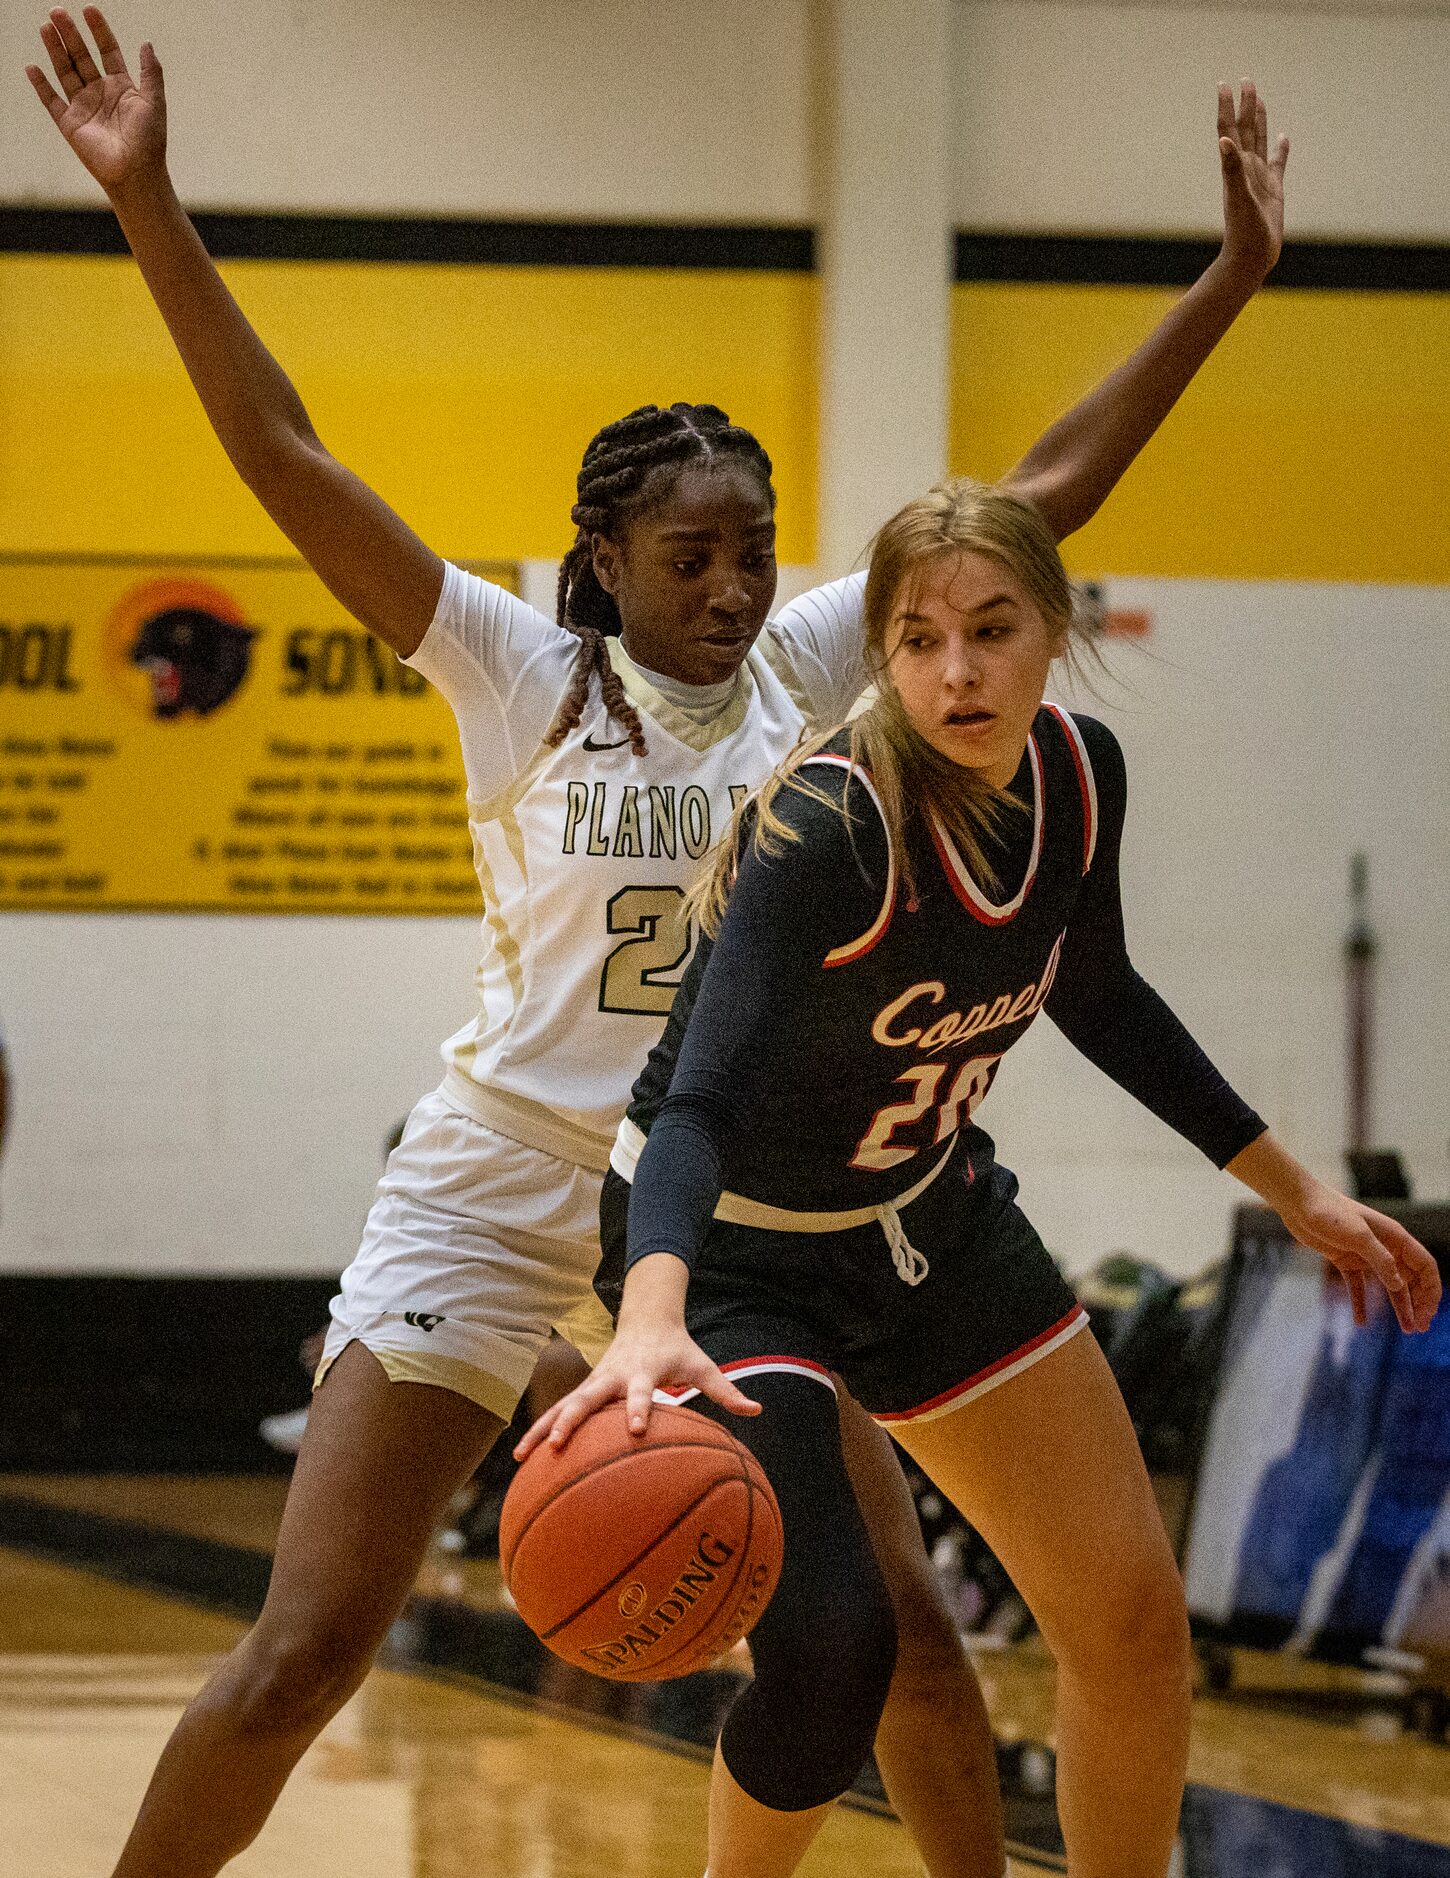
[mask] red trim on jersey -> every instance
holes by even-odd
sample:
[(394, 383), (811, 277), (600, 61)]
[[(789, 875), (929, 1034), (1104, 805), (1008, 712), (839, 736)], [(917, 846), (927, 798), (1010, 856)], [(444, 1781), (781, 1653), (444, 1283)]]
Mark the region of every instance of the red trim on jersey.
[(823, 969), (829, 969), (857, 962), (875, 948), (885, 936), (893, 916), (897, 894), (897, 878), (896, 859), (883, 813), (868, 770), (863, 766), (834, 753), (823, 753), (809, 758), (799, 766), (803, 769), (814, 763), (830, 764), (857, 774), (862, 780), (882, 820), (888, 851), (888, 875), (882, 907), (871, 927), (856, 940), (832, 949), (823, 960)]
[(1068, 1313), (1041, 1334), (949, 1389), (907, 1410), (882, 1413), (873, 1411), (872, 1418), (879, 1423), (907, 1422), (938, 1409), (978, 1388), (1002, 1371), (1021, 1361), (1058, 1336), (1078, 1319), (1086, 1320), (1086, 1313), (1080, 1305), (1075, 1305)]
[(1069, 714), (1056, 704), (1044, 701), (1044, 707), (1060, 722), (1076, 770), (1083, 806), (1083, 873), (1087, 874), (1095, 849), (1098, 813), (1095, 783), (1091, 775), (1086, 748), (1080, 732)]
[(1046, 788), (1040, 749), (1033, 734), (1029, 733), (1027, 746), (1034, 782), (1034, 824), (1033, 843), (1023, 884), (1010, 901), (999, 907), (988, 901), (971, 876), (962, 858), (943, 830), (939, 829), (935, 815), (928, 815), (927, 819), (933, 845), (953, 891), (960, 902), (980, 923), (995, 928), (1010, 922), (1020, 910), (1035, 879), (1045, 838)]

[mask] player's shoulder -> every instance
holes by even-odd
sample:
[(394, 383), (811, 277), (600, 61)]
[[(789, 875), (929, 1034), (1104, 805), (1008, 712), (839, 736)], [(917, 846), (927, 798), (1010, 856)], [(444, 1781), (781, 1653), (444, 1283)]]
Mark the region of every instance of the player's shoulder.
[(1105, 722), (1087, 713), (1071, 710), (1051, 702), (1044, 702), (1039, 722), (1045, 719), (1056, 724), (1079, 759), (1109, 777), (1121, 775), (1124, 767), (1123, 753), (1118, 738)]
[(866, 575), (859, 572), (811, 588), (797, 595), (780, 607), (768, 623), (767, 631), (786, 636), (827, 630), (843, 625), (858, 626), (863, 609)]
[(760, 907), (772, 905), (792, 933), (791, 944), (825, 957), (870, 925), (892, 878), (887, 831), (861, 768), (836, 758), (844, 753), (829, 748), (794, 766), (788, 776), (767, 787), (768, 814), (760, 816), (760, 796), (742, 821), (740, 877), (731, 903), (743, 895), (755, 918)]
[[(1080, 791), (1086, 822), (1086, 836), (1089, 854), (1097, 849), (1100, 830), (1114, 840), (1123, 823), (1128, 795), (1123, 751), (1116, 735), (1108, 725), (1092, 715), (1045, 702), (1038, 723), (1050, 718), (1067, 746), (1072, 761), (1058, 766), (1059, 786), (1076, 795)], [(1068, 780), (1068, 770), (1075, 772), (1075, 781)]]
[(516, 659), (540, 650), (577, 651), (577, 639), (507, 587), (458, 564), (445, 562), (444, 579), (430, 632), (440, 632), (472, 643), (479, 652), (490, 647), (505, 648)]
[(845, 726), (795, 767), (796, 787), (789, 792), (798, 801), (802, 827), (829, 830), (849, 829), (863, 820), (874, 824), (882, 821), (880, 802), (868, 769), (853, 752), (850, 728)]
[(843, 720), (867, 681), (864, 660), (864, 575), (857, 574), (811, 589), (787, 602), (766, 625), (757, 643), (759, 656), (790, 693), (808, 722), (820, 726)]
[(804, 761), (794, 764), (786, 777), (769, 793), (769, 815), (763, 831), (753, 816), (749, 826), (763, 838), (753, 845), (777, 879), (785, 878), (805, 893), (813, 884), (829, 883), (832, 895), (840, 891), (842, 882), (859, 877), (868, 883), (881, 872), (886, 859), (887, 832), (869, 776), (849, 753), (849, 732), (842, 732)]

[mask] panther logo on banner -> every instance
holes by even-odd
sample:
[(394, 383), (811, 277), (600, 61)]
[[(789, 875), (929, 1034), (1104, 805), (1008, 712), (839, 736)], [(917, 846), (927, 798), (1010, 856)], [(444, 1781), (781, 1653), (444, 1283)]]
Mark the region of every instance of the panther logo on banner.
[(257, 629), (247, 624), (237, 602), (220, 587), (194, 579), (152, 580), (124, 595), (108, 620), (105, 635), (111, 673), (129, 698), (158, 721), (175, 721), (188, 713), (204, 718), (228, 703), (248, 677)]

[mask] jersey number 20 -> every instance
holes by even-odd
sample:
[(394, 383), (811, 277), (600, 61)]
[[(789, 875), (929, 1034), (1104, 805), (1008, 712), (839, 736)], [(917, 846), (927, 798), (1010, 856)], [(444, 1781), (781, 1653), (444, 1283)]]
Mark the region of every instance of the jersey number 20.
[[(891, 1136), (922, 1121), (937, 1103), (938, 1090), (949, 1068), (948, 1064), (915, 1064), (895, 1080), (915, 1086), (915, 1094), (909, 1099), (879, 1108), (851, 1160), (853, 1167), (881, 1171), (908, 1160), (928, 1144), (921, 1140), (912, 1145), (891, 1146)], [(967, 1122), (989, 1088), (1000, 1054), (971, 1059), (960, 1066), (940, 1103), (933, 1140), (941, 1144)]]

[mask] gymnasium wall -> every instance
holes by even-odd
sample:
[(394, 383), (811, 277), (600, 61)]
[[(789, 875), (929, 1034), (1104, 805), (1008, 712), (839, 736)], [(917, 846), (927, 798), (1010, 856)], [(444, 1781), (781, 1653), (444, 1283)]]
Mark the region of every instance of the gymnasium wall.
[(1275, 128), (1290, 132), (1294, 225), (1302, 235), (1437, 242), (1450, 233), (1450, 153), (1444, 137), (1443, 75), (1450, 60), (1450, 11), (1441, 0), (1294, 0), (1280, 5), (1244, 0), (1214, 7), (1191, 0), (1153, 0), (1137, 5), (1081, 4), (1076, 0), (970, 0), (956, 7), (956, 84), (961, 102), (955, 209), (961, 226), (1009, 230), (1173, 233), (1212, 227), (1218, 212), (1212, 118), (1214, 81), (1253, 74), (1270, 104)]
[[(1379, 1137), (1402, 1150), (1418, 1192), (1427, 1199), (1450, 1191), (1450, 1094), (1445, 1065), (1447, 953), (1450, 907), (1450, 598), (1444, 589), (1297, 582), (1114, 579), (1106, 584), (1111, 605), (1150, 613), (1151, 638), (1109, 646), (1109, 675), (1064, 694), (1110, 721), (1125, 748), (1130, 782), (1123, 865), (1127, 933), (1133, 959), (1295, 1153), (1326, 1178), (1343, 1179), (1337, 1151), (1344, 1132), (1344, 1005), (1341, 956), (1350, 854), (1369, 854), (1373, 918), (1381, 943), (1375, 1112)], [(1025, 1202), (1048, 1243), (1075, 1269), (1116, 1245), (1186, 1272), (1225, 1252), (1227, 1213), (1241, 1192), (1076, 1055), (1049, 1024), (1037, 1025), (1006, 1063), (981, 1118), (1022, 1180)]]
[[(166, 68), (172, 148), (186, 151), (190, 199), (216, 207), (578, 218), (808, 222), (811, 218), (807, 0), (722, 0), (707, 7), (685, 0), (419, 0), (405, 8), (379, 0), (297, 7), (284, 0), (249, 0), (247, 7), (142, 0), (108, 15), (128, 48), (151, 37)], [(0, 115), (0, 175), (12, 200), (83, 200), (67, 152), (36, 139), (21, 98)], [(7, 75), (34, 56), (42, 7), (6, 0), (0, 14), (0, 63)]]
[[(425, 0), (404, 9), (371, 0), (346, 8), (253, 0), (244, 8), (137, 0), (112, 21), (129, 47), (151, 36), (168, 72), (170, 129), (191, 200), (213, 207), (810, 224), (816, 216), (815, 124), (817, 0)], [(955, 8), (956, 220), (967, 228), (1174, 233), (1212, 228), (1218, 215), (1212, 119), (1214, 81), (1254, 73), (1295, 142), (1296, 226), (1320, 236), (1435, 241), (1450, 236), (1450, 156), (1443, 134), (1443, 74), (1450, 62), (1450, 10), (1442, 0), (1327, 0), (1321, 5), (1165, 1), (1119, 6), (1062, 0), (960, 0)], [(0, 65), (8, 103), (0, 118), (0, 199), (40, 203), (95, 199), (10, 76), (35, 55), (42, 6), (8, 0), (0, 8)]]
[[(233, 211), (563, 218), (518, 260), (280, 260), (348, 224), (231, 226), (274, 257), (228, 261), (231, 284), (301, 386), (324, 436), (446, 554), (521, 562), (527, 591), (547, 593), (581, 446), (598, 423), (648, 396), (711, 396), (762, 433), (777, 461), (788, 590), (804, 581), (814, 551), (816, 279), (799, 233), (813, 222), (811, 15), (806, 4), (466, 6), (184, 9), (167, 1), (116, 20), (129, 41), (150, 33), (167, 61), (176, 173), (189, 201)], [(1070, 546), (1072, 565), (1154, 619), (1147, 642), (1119, 649), (1102, 709), (1127, 744), (1134, 787), (1126, 865), (1138, 961), (1303, 1156), (1332, 1175), (1342, 1128), (1341, 933), (1348, 854), (1367, 846), (1382, 940), (1380, 1135), (1404, 1149), (1424, 1193), (1445, 1192), (1450, 1076), (1435, 1045), (1450, 901), (1450, 752), (1437, 700), (1450, 694), (1450, 537), (1444, 527), (1450, 323), (1442, 246), (1437, 291), (1285, 288), (1256, 303), (1107, 512)], [(472, 920), (61, 914), (0, 913), (0, 1019), (10, 1047), (17, 1114), (0, 1181), (0, 1270), (315, 1273), (349, 1257), (387, 1128), (435, 1078), (435, 1043), (467, 1015), (477, 932)], [(1210, 231), (1216, 211), (1210, 97), (1219, 73), (1257, 70), (1297, 136), (1291, 176), (1296, 228), (1338, 242), (1450, 242), (1450, 160), (1428, 87), (1450, 63), (1450, 17), (1019, 4), (959, 7), (960, 225), (1023, 244), (967, 248), (954, 299), (953, 466), (992, 475), (1146, 331), (1170, 300), (1158, 236)], [(35, 253), (36, 206), (95, 200), (36, 107), (11, 90), (0, 128), (0, 505), (0, 554), (260, 555), (284, 550), (210, 439), (130, 263), (98, 252)], [(1223, 1250), (1234, 1191), (1041, 1028), (1007, 1067), (988, 1113), (1049, 1241), (1074, 1269), (1121, 1245), (1187, 1270)], [(598, 223), (661, 224), (657, 238), (721, 219), (755, 226), (758, 249), (676, 248), (661, 266)], [(3, 0), (0, 58), (8, 74), (31, 53), (29, 12)], [(1060, 280), (1043, 233), (1131, 236), (1122, 251), (1086, 245)], [(20, 720), (24, 699), (0, 687), (0, 742)], [(609, 266), (568, 263), (580, 227)]]

